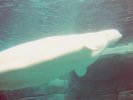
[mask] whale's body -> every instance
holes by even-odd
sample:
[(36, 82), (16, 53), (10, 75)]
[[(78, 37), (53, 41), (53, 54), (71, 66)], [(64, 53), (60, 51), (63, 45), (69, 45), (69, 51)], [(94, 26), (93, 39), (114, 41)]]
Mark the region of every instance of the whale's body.
[(30, 42), (24, 43), (19, 45), (0, 52), (0, 90), (9, 90), (23, 88), (42, 84), (46, 82), (48, 82), (59, 77), (60, 76), (73, 70), (77, 71), (76, 72), (79, 76), (83, 76), (85, 74), (87, 66), (94, 62), (98, 57), (101, 51), (109, 45), (111, 45), (116, 42), (121, 38), (121, 34), (116, 30), (111, 29), (113, 30), (106, 30), (98, 32), (92, 33), (77, 34), (62, 36), (54, 36), (41, 39)]

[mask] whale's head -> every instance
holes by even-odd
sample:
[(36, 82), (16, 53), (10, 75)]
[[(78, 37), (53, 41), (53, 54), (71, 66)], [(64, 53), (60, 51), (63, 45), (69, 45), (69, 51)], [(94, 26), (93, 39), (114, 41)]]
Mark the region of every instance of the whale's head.
[(112, 45), (118, 41), (122, 38), (122, 34), (117, 30), (115, 29), (112, 29), (108, 30), (102, 31), (102, 35), (106, 38), (103, 39), (107, 39), (105, 40), (109, 42), (107, 43), (110, 45)]
[(118, 30), (114, 29), (107, 29), (109, 30), (105, 30), (93, 33), (93, 35), (92, 33), (90, 37), (90, 34), (87, 33), (86, 37), (85, 35), (86, 39), (87, 40), (84, 39), (86, 43), (85, 42), (86, 47), (92, 50), (92, 55), (95, 56), (96, 56), (107, 47), (108, 47), (114, 44), (122, 38), (122, 35)]
[[(89, 56), (90, 60), (87, 60), (90, 62), (87, 62), (88, 66), (95, 62), (102, 53), (104, 50), (105, 49), (110, 46), (114, 44), (122, 38), (122, 35), (118, 30), (114, 29), (107, 29), (109, 30), (98, 31), (100, 32), (95, 32), (91, 34), (89, 33), (83, 34), (84, 37), (83, 38), (84, 42), (85, 40), (84, 45), (85, 47), (89, 49), (87, 50), (91, 50), (91, 52)], [(86, 69), (87, 65), (86, 67), (82, 68), (84, 67), (80, 67), (75, 70), (78, 76), (82, 76), (86, 74), (85, 73), (88, 71)], [(84, 60), (83, 58), (82, 60)]]

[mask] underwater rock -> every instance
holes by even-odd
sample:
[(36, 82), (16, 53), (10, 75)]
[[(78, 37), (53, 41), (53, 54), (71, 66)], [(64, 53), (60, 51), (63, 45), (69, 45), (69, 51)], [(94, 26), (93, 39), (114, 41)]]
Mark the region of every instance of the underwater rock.
[(8, 97), (8, 93), (7, 93), (4, 91), (0, 91), (0, 100), (8, 100), (9, 98)]
[[(107, 100), (107, 98), (110, 100), (119, 100), (116, 98), (122, 98), (121, 93), (121, 92), (126, 91), (133, 90), (133, 66), (133, 52), (128, 52), (130, 53), (116, 54), (115, 53), (102, 56), (100, 56), (102, 57), (90, 66), (88, 67), (88, 71), (86, 75), (84, 77), (80, 78), (73, 74), (71, 77), (71, 78), (68, 91), (66, 95), (66, 100)], [(132, 98), (133, 100), (133, 96), (129, 95), (131, 96), (126, 98)], [(130, 100), (128, 99), (118, 99), (121, 100)], [(128, 96), (127, 94), (126, 96)]]
[(42, 84), (42, 85), (35, 87), (25, 88), (16, 90), (4, 91), (0, 93), (0, 98), (2, 95), (2, 98), (10, 98), (8, 99), (1, 99), (4, 100), (64, 100), (62, 99), (58, 99), (60, 98), (64, 98), (64, 96), (66, 88), (65, 86), (50, 86), (47, 84)]
[(133, 90), (129, 91), (127, 91), (121, 92), (119, 93), (118, 100), (133, 100)]

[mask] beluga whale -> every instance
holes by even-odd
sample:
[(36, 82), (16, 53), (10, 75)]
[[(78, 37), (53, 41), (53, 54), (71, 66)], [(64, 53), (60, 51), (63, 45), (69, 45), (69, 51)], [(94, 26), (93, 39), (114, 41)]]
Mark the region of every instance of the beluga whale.
[(103, 30), (96, 32), (86, 33), (80, 34), (76, 34), (57, 36), (46, 37), (41, 39), (36, 40), (20, 44), (2, 51), (0, 53), (0, 90), (11, 90), (29, 87), (36, 86), (41, 84), (46, 83), (55, 79), (62, 75), (71, 71), (76, 71), (77, 75), (81, 77), (85, 75), (88, 66), (96, 61), (99, 56), (104, 49), (120, 40), (122, 36), (118, 30), (114, 29), (106, 29), (108, 30)]

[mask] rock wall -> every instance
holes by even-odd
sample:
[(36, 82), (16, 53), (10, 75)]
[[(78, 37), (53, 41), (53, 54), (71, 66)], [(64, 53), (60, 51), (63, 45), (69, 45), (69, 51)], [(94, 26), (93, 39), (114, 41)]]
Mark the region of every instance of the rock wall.
[[(70, 86), (67, 93), (67, 99), (65, 100), (128, 100), (127, 98), (132, 98), (133, 100), (132, 96), (133, 94), (129, 91), (133, 90), (133, 61), (133, 53), (126, 53), (124, 54), (111, 54), (103, 56), (93, 64), (92, 65), (88, 67), (88, 71), (86, 75), (84, 77), (80, 78), (79, 78), (73, 73), (71, 77), (71, 81), (69, 86)], [(127, 99), (120, 99), (122, 98), (126, 98)]]

